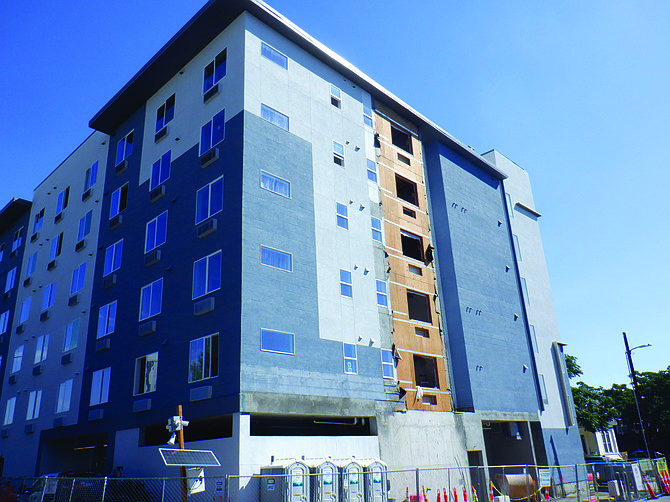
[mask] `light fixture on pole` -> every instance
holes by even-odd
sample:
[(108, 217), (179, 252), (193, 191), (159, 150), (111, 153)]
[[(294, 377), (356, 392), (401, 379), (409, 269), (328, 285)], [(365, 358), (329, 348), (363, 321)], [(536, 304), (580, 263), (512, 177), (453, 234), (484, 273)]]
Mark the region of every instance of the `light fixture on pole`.
[(629, 375), (631, 379), (633, 388), (635, 402), (645, 448), (649, 459), (652, 459), (651, 454), (646, 437), (643, 418), (644, 413), (641, 410), (641, 396), (639, 392), (638, 384), (632, 359), (632, 351), (641, 348), (650, 347), (652, 344), (647, 344), (641, 345), (631, 348), (629, 346), (626, 333), (623, 331), (623, 336), (625, 347), (625, 351), (630, 372)]

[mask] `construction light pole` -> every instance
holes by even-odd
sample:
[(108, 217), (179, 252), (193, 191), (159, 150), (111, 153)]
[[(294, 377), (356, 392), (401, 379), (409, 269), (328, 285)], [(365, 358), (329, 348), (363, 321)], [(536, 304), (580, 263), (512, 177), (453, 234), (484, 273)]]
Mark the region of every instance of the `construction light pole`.
[(623, 331), (623, 336), (625, 347), (625, 351), (630, 372), (629, 375), (631, 379), (633, 388), (635, 402), (640, 425), (645, 448), (649, 459), (651, 459), (651, 452), (649, 448), (645, 433), (643, 417), (645, 414), (643, 413), (641, 396), (639, 392), (638, 384), (632, 358), (632, 351), (641, 348), (650, 347), (652, 344), (647, 344), (641, 345), (631, 348), (629, 346), (626, 333)]

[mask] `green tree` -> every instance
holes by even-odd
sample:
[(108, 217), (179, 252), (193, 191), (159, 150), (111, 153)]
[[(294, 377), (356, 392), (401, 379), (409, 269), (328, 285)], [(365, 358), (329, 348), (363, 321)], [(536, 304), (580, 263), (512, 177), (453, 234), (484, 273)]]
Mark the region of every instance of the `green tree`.
[[(578, 381), (576, 386), (572, 386), (573, 399), (578, 423), (587, 430), (593, 432), (606, 430), (610, 428), (610, 424), (613, 419), (617, 418), (617, 411), (609, 397), (605, 393), (603, 387), (592, 387), (581, 381)], [(583, 374), (582, 368), (578, 365), (576, 357), (566, 353), (565, 358), (567, 373), (570, 378), (574, 378)]]

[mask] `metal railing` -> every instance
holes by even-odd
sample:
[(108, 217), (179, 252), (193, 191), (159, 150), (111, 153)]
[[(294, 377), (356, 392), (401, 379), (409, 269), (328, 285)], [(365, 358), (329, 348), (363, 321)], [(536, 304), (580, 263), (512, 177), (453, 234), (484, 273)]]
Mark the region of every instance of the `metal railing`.
[[(206, 477), (193, 484), (189, 500), (213, 502), (507, 502), (530, 501), (574, 502), (635, 501), (648, 497), (650, 488), (656, 494), (663, 494), (665, 487), (654, 462), (644, 460), (635, 462), (582, 464), (561, 466), (512, 465), (506, 466), (435, 468), (388, 471), (384, 472), (383, 489), (375, 492), (370, 473), (344, 478), (342, 474), (335, 480), (315, 474), (297, 476), (293, 474)], [(178, 477), (164, 478), (73, 478), (44, 476), (36, 478), (0, 478), (0, 502), (182, 502), (182, 479)]]

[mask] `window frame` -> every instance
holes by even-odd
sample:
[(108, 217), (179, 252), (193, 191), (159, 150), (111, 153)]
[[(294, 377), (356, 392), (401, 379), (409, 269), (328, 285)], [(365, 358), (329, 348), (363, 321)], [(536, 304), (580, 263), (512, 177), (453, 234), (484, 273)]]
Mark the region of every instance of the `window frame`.
[[(203, 94), (204, 94), (211, 89), (227, 74), (227, 48), (224, 48), (219, 54), (204, 67), (203, 72)], [(223, 55), (222, 63), (219, 63), (221, 55)], [(218, 70), (223, 67), (222, 73)], [(208, 82), (210, 77), (212, 82)]]
[[(371, 222), (372, 240), (383, 244), (383, 226), (381, 218), (376, 217), (371, 215)], [(375, 228), (375, 221), (379, 223), (379, 228)], [(378, 234), (378, 239), (377, 237)]]
[[(289, 58), (284, 54), (280, 51), (271, 46), (265, 42), (261, 40), (261, 56), (270, 61), (274, 63), (278, 66), (288, 71), (288, 64)], [(275, 56), (274, 58), (269, 56)]]
[(77, 243), (83, 239), (90, 234), (91, 227), (92, 223), (92, 216), (93, 210), (89, 210), (84, 216), (80, 218), (78, 231), (77, 238)]
[(24, 227), (22, 226), (15, 232), (14, 237), (12, 244), (12, 252), (13, 252), (19, 249), (23, 243), (23, 241)]
[[(261, 244), (260, 247), (260, 261), (261, 265), (271, 268), (284, 271), (291, 273), (293, 272), (293, 254), (282, 250)], [(264, 250), (271, 255), (275, 256), (288, 257), (289, 264), (287, 268), (280, 266), (276, 266), (266, 260), (264, 262)], [(269, 255), (265, 254), (266, 258)]]
[[(353, 278), (352, 274), (349, 270), (343, 269), (339, 269), (340, 294), (340, 296), (346, 298), (353, 299)], [(348, 289), (349, 294), (344, 294)], [(343, 279), (343, 272), (345, 273), (345, 277)], [(348, 283), (346, 276), (348, 273)]]
[[(357, 345), (351, 343), (343, 342), (343, 364), (344, 374), (358, 375), (357, 352)], [(348, 369), (347, 361), (353, 361), (353, 370)], [(353, 348), (353, 357), (351, 354), (347, 354), (347, 347)]]
[(74, 295), (83, 289), (85, 285), (86, 271), (86, 262), (83, 262), (81, 265), (73, 270), (72, 277), (70, 292), (70, 295)]
[(40, 335), (36, 340), (36, 344), (34, 358), (34, 364), (38, 364), (46, 360), (48, 356), (48, 352), (50, 335), (46, 334), (44, 335)]
[(287, 115), (269, 106), (264, 103), (261, 103), (261, 113), (260, 115), (262, 119), (286, 131), (290, 131), (290, 117)]
[(63, 340), (63, 347), (62, 352), (65, 353), (78, 347), (79, 330), (81, 322), (80, 318), (76, 318), (71, 322), (66, 325)]
[[(96, 332), (96, 339), (98, 339), (108, 335), (114, 333), (118, 306), (118, 300), (115, 300), (103, 306), (98, 310), (98, 320)], [(101, 324), (103, 321), (104, 316), (104, 331), (101, 335)]]
[(373, 116), (372, 107), (368, 106), (364, 103), (363, 104), (363, 119), (364, 125), (374, 129), (374, 121)]
[[(203, 222), (222, 211), (224, 206), (224, 175), (218, 177), (196, 191), (195, 218), (195, 224), (198, 225)], [(207, 189), (207, 200), (206, 198), (207, 207), (206, 216), (201, 217), (202, 207), (202, 203), (200, 197), (205, 189)], [(220, 186), (220, 198), (217, 198), (216, 201), (220, 200), (220, 206), (212, 207), (213, 196), (212, 198), (214, 187)], [(217, 192), (215, 195), (219, 195)]]
[(10, 370), (10, 374), (18, 373), (21, 369), (25, 350), (25, 345), (21, 345), (15, 348), (12, 358), (12, 362)]
[(71, 406), (71, 402), (73, 385), (73, 379), (69, 379), (60, 383), (58, 389), (56, 404), (56, 413), (61, 413), (68, 412)]
[(336, 223), (337, 227), (345, 230), (349, 230), (349, 226), (348, 207), (347, 205), (342, 203), (336, 202)]
[(23, 323), (23, 322), (27, 321), (30, 316), (30, 312), (31, 306), (32, 296), (28, 296), (22, 303), (19, 318), (19, 324)]
[[(222, 271), (223, 273), (222, 249), (218, 250), (195, 261), (193, 265), (192, 292), (192, 298), (193, 300), (212, 293), (221, 289), (222, 285)], [(217, 274), (215, 269), (213, 272), (211, 264), (213, 260), (216, 267), (216, 257), (218, 257), (218, 263), (219, 269)], [(199, 288), (196, 293), (196, 278), (199, 282), (202, 278), (203, 284), (203, 289)], [(204, 261), (204, 270), (198, 270), (198, 265)], [(204, 277), (199, 277), (202, 272)], [(215, 277), (218, 281), (212, 281)], [(201, 290), (205, 292), (200, 293)]]
[(0, 313), (0, 334), (4, 334), (9, 328), (9, 321), (11, 313), (11, 312), (10, 308), (4, 312)]
[(18, 268), (19, 267), (14, 267), (8, 271), (6, 276), (4, 293), (7, 293), (13, 289), (16, 284), (16, 279)]
[(132, 130), (121, 138), (117, 143), (116, 147), (115, 166), (119, 165), (131, 155), (133, 151), (134, 134), (134, 130)]
[(44, 287), (44, 291), (42, 307), (42, 311), (46, 310), (54, 305), (55, 299), (56, 286), (57, 282), (52, 282)]
[[(376, 286), (377, 306), (380, 307), (389, 308), (389, 297), (388, 284), (386, 281), (377, 279), (376, 282)], [(380, 291), (380, 286), (383, 286), (383, 291)], [(383, 303), (380, 303), (380, 299), (384, 298), (383, 299)]]
[(99, 161), (95, 161), (91, 166), (91, 167), (86, 170), (85, 175), (84, 191), (85, 191), (93, 187), (97, 180), (97, 174)]
[(201, 126), (200, 133), (199, 156), (202, 156), (217, 146), (217, 145), (225, 140), (225, 108), (224, 108), (213, 116), (209, 121)]
[[(158, 360), (159, 352), (157, 351), (141, 356), (135, 359), (135, 366), (134, 383), (133, 396), (143, 395), (157, 391), (158, 368)], [(152, 372), (154, 372), (153, 383), (150, 381)]]
[[(291, 199), (291, 183), (290, 181), (270, 173), (264, 170), (260, 170), (260, 188), (288, 199)], [(276, 181), (285, 183), (288, 190), (288, 194), (283, 193), (272, 188), (271, 185), (265, 186), (263, 183), (264, 175), (272, 181)]]
[(31, 390), (28, 397), (28, 406), (26, 416), (26, 421), (35, 419), (39, 418), (39, 416), (41, 405), (42, 389)]
[[(145, 254), (150, 252), (157, 248), (166, 242), (167, 240), (168, 209), (148, 222), (145, 227), (145, 241), (144, 250)], [(159, 235), (162, 235), (162, 241), (158, 243)], [(151, 243), (150, 242), (150, 233), (152, 233)], [(153, 231), (150, 229), (153, 223)]]
[[(380, 352), (382, 369), (382, 379), (388, 379), (395, 380), (396, 378), (395, 361), (393, 355), (393, 351), (390, 349), (386, 349), (382, 348)], [(387, 374), (387, 370), (384, 368), (390, 368), (390, 375)], [(385, 355), (387, 355), (389, 359), (388, 361), (385, 361)]]
[[(192, 383), (219, 377), (219, 333), (217, 332), (191, 340), (189, 344), (189, 360), (188, 383)], [(200, 359), (193, 357), (200, 352), (200, 347), (196, 346), (197, 342), (202, 342), (202, 348), (203, 364), (201, 370), (202, 377), (198, 378), (193, 377), (195, 367), (193, 366)]]
[(155, 134), (161, 130), (166, 127), (168, 123), (174, 119), (175, 112), (176, 94), (174, 93), (166, 99), (158, 108), (156, 112), (156, 121)]
[(16, 399), (17, 401), (16, 395), (6, 400), (5, 412), (3, 421), (3, 425), (9, 425), (13, 424), (15, 414), (16, 404)]
[[(330, 91), (331, 105), (339, 109), (342, 109), (342, 102), (341, 89), (331, 83), (330, 86)], [(333, 92), (334, 88), (337, 92)]]
[(337, 165), (341, 167), (345, 167), (345, 152), (344, 145), (334, 140), (332, 142), (333, 158), (333, 162)]
[(33, 233), (37, 232), (42, 226), (44, 221), (45, 213), (45, 208), (42, 208), (40, 211), (35, 214), (35, 216), (33, 224)]
[(56, 259), (62, 252), (64, 233), (62, 232), (56, 235), (52, 240), (50, 250), (49, 261)]
[(367, 158), (366, 159), (367, 175), (367, 179), (375, 184), (378, 183), (377, 164), (374, 160)]
[(171, 177), (171, 150), (169, 150), (152, 164), (152, 168), (149, 187), (149, 191), (151, 191), (163, 184)]
[[(162, 302), (164, 283), (164, 278), (162, 277), (142, 287), (140, 293), (139, 321), (143, 321), (162, 313)], [(149, 311), (145, 316), (143, 306), (147, 304)], [(158, 307), (158, 311), (154, 311), (157, 302)], [(154, 299), (154, 295), (158, 295), (158, 300)], [(154, 288), (157, 288), (157, 292), (154, 292)], [(144, 296), (148, 294), (148, 298)]]
[(64, 209), (68, 207), (69, 201), (69, 197), (70, 187), (68, 186), (62, 191), (58, 194), (56, 209), (55, 215), (61, 214)]
[(92, 374), (91, 381), (91, 389), (89, 402), (89, 406), (94, 406), (107, 403), (109, 399), (109, 391), (111, 379), (111, 366), (94, 371)]
[[(289, 355), (295, 355), (295, 333), (288, 332), (272, 329), (264, 328), (260, 328), (260, 337), (259, 341), (260, 345), (260, 350), (264, 352), (280, 354)], [(270, 333), (274, 334), (283, 335), (290, 335), (290, 347), (290, 351), (280, 350), (268, 348), (268, 344), (264, 346), (264, 334), (270, 334)], [(287, 339), (283, 341), (287, 341), (289, 338), (285, 338)], [(266, 339), (268, 342), (270, 341)]]
[(129, 183), (125, 183), (124, 185), (113, 191), (110, 197), (110, 209), (109, 218), (110, 220), (118, 215), (127, 208), (128, 200)]
[(108, 246), (105, 251), (105, 258), (103, 264), (103, 278), (121, 268), (122, 263), (123, 245), (123, 238), (118, 241)]

